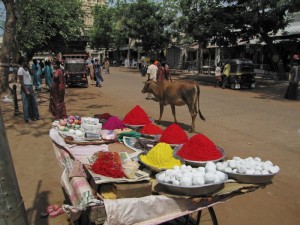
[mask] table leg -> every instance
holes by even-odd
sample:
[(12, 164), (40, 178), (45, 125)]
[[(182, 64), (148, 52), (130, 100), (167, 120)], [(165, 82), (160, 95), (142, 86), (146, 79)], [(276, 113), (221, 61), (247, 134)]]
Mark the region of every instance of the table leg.
[[(208, 210), (210, 214), (212, 221), (213, 225), (218, 225), (218, 223), (216, 215), (214, 211), (213, 207), (208, 207)], [(200, 225), (201, 216), (202, 214), (202, 210), (201, 210), (198, 212), (196, 224), (199, 225)]]

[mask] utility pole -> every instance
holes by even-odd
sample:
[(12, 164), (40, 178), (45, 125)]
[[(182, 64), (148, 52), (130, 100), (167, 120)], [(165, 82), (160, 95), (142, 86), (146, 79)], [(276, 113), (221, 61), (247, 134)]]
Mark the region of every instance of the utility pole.
[(1, 107), (0, 105), (0, 224), (11, 225), (29, 225), (23, 201), (20, 192), (15, 172), (8, 142), (4, 125)]

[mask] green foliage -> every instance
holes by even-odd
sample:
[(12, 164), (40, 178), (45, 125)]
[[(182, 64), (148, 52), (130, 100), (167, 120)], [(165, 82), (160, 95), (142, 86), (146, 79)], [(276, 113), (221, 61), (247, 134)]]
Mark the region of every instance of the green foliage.
[(19, 15), (17, 23), (17, 40), (18, 48), (21, 52), (26, 53), (30, 56), (39, 51), (49, 51), (58, 52), (62, 50), (62, 48), (66, 47), (68, 41), (81, 35), (83, 26), (83, 13), (81, 9), (81, 3), (76, 0), (66, 0), (62, 1), (58, 0), (53, 0), (49, 1), (45, 0), (23, 0), (18, 2), (18, 11)]
[(90, 46), (93, 48), (101, 48), (108, 49), (113, 43), (112, 39), (113, 37), (113, 28), (114, 30), (113, 23), (113, 16), (114, 10), (105, 6), (96, 6), (93, 11), (94, 17), (94, 23), (93, 27), (90, 31), (89, 36)]

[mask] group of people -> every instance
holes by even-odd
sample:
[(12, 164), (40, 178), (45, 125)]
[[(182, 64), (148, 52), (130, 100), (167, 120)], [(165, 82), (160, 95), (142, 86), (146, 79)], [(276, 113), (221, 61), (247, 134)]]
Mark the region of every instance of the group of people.
[[(148, 79), (148, 81), (151, 80), (155, 82), (161, 82), (165, 80), (171, 82), (172, 80), (171, 74), (170, 73), (170, 69), (167, 63), (165, 62), (160, 63), (159, 61), (150, 60), (150, 64), (147, 68), (147, 72), (146, 72)], [(147, 99), (151, 99), (151, 95), (149, 92), (148, 95), (146, 98)]]
[[(36, 120), (40, 120), (40, 116), (34, 92), (33, 86), (35, 86), (35, 90), (40, 93), (41, 89), (41, 67), (35, 59), (30, 69), (29, 63), (22, 59), (21, 59), (19, 68), (17, 73), (21, 87), (21, 95), (23, 107), (23, 114), (25, 123), (30, 123)], [(65, 82), (63, 72), (60, 67), (60, 63), (58, 60), (53, 60), (53, 70), (50, 61), (46, 61), (44, 71), (45, 75), (46, 85), (49, 88), (50, 94), (49, 110), (55, 119), (62, 119), (67, 117), (66, 108), (64, 100), (65, 90)]]
[(91, 59), (87, 66), (88, 72), (93, 85), (94, 80), (95, 82), (96, 80), (96, 87), (102, 87), (102, 83), (104, 80), (102, 75), (102, 71), (103, 71), (107, 74), (109, 74), (109, 70), (110, 64), (108, 58), (106, 58), (102, 65), (99, 61), (99, 59), (94, 59), (96, 60)]
[(228, 78), (230, 73), (230, 64), (228, 63), (225, 64), (224, 68), (221, 68), (220, 64), (218, 63), (215, 70), (215, 87), (220, 87), (222, 83), (222, 88), (225, 89), (228, 82)]

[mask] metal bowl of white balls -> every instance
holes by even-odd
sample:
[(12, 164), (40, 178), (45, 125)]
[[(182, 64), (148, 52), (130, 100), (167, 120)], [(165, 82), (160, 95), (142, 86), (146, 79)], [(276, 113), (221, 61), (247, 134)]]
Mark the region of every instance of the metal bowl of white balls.
[(169, 169), (156, 174), (156, 178), (157, 182), (161, 185), (168, 191), (174, 194), (189, 196), (199, 196), (211, 194), (223, 188), (224, 187), (224, 183), (228, 178), (227, 174), (216, 170), (216, 166), (214, 163), (212, 166), (208, 163), (205, 167), (192, 168), (190, 165), (174, 166), (173, 169)]
[(250, 157), (243, 159), (239, 157), (233, 157), (232, 160), (225, 161), (216, 163), (217, 170), (228, 174), (228, 177), (242, 183), (248, 183), (257, 184), (270, 183), (273, 178), (276, 174), (280, 172), (279, 166), (275, 165), (269, 160), (265, 161), (258, 157)]
[(206, 162), (215, 162), (215, 163), (220, 161), (224, 159), (226, 156), (226, 155), (225, 151), (221, 148), (217, 146), (217, 150), (221, 152), (222, 156), (221, 158), (215, 160), (203, 161), (196, 161), (184, 159), (177, 155), (177, 153), (181, 148), (183, 144), (179, 145), (174, 148), (174, 152), (176, 156), (181, 158), (183, 162), (184, 161), (187, 164), (195, 167), (204, 166), (208, 163)]

